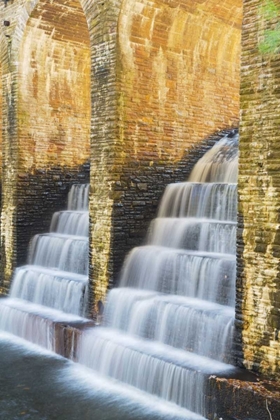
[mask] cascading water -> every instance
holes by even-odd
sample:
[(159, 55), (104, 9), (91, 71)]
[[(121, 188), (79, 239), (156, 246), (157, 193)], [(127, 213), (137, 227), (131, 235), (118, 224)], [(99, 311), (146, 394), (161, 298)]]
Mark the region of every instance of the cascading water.
[[(109, 293), (104, 315), (104, 326), (87, 329), (81, 334), (76, 357), (77, 361), (103, 374), (183, 407), (202, 416), (206, 414), (205, 406), (207, 379), (212, 374), (231, 374), (236, 369), (229, 364), (234, 322), (235, 278), (236, 259), (235, 254), (236, 230), (236, 191), (238, 156), (237, 134), (222, 139), (196, 164), (188, 182), (169, 185), (164, 194), (157, 218), (151, 224), (148, 235), (147, 245), (133, 249), (127, 257), (123, 269), (119, 287)], [(197, 418), (195, 414), (188, 411), (187, 419)]]
[[(126, 259), (123, 269), (119, 287), (109, 292), (105, 309), (103, 326), (82, 330), (78, 337), (77, 349), (72, 351), (75, 360), (101, 374), (140, 390), (182, 407), (184, 419), (202, 420), (206, 414), (205, 405), (207, 390), (207, 379), (211, 374), (230, 375), (236, 371), (230, 364), (234, 316), (235, 289), (236, 195), (238, 145), (236, 136), (225, 137), (204, 156), (195, 167), (188, 182), (173, 184), (167, 187), (162, 200), (157, 219), (152, 222), (148, 233), (146, 245), (133, 249)], [(85, 322), (83, 316), (86, 303), (88, 276), (88, 185), (75, 186), (71, 189), (68, 199), (68, 210), (55, 213), (51, 223), (50, 233), (37, 235), (31, 241), (28, 265), (18, 268), (15, 273), (9, 298), (0, 299), (0, 329), (10, 332), (49, 349), (55, 349), (55, 322)]]
[(88, 282), (88, 222), (89, 218), (88, 207), (88, 184), (83, 185), (73, 185), (68, 196), (68, 210), (55, 213), (52, 219), (50, 233), (36, 235), (31, 242), (29, 252), (28, 265), (16, 269), (13, 280), (9, 298), (1, 299), (0, 304), (0, 329), (12, 333), (51, 350), (55, 349), (55, 323), (85, 322), (83, 317), (86, 305)]

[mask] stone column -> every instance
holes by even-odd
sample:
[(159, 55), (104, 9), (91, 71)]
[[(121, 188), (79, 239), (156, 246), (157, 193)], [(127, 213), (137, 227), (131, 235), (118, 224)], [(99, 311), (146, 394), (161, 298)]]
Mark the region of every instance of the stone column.
[(239, 169), (239, 226), (238, 249), (237, 306), (237, 339), (236, 346), (238, 362), (253, 370), (278, 377), (280, 373), (280, 258), (280, 99), (280, 38), (279, 31), (280, 1), (245, 0), (242, 42), (241, 86), (240, 164)]
[(18, 150), (17, 136), (18, 128), (17, 114), (18, 74), (17, 50), (18, 40), (18, 34), (15, 30), (16, 26), (17, 7), (7, 10), (2, 3), (0, 11), (1, 21), (9, 21), (10, 25), (1, 30), (0, 45), (1, 50), (2, 76), (2, 107), (3, 111), (2, 116), (2, 153), (3, 157), (2, 164), (2, 199), (1, 222), (1, 268), (0, 291), (6, 294), (14, 266), (16, 255), (16, 194), (17, 172)]
[(112, 273), (111, 264), (112, 210), (115, 197), (114, 188), (119, 178), (124, 156), (122, 138), (120, 133), (118, 104), (119, 100), (118, 79), (117, 26), (119, 7), (118, 2), (100, 0), (93, 3), (89, 0), (83, 2), (88, 21), (92, 52), (92, 87), (91, 91), (92, 99), (91, 155), (90, 219), (90, 289), (89, 316), (95, 316), (97, 308), (96, 303), (104, 299)]

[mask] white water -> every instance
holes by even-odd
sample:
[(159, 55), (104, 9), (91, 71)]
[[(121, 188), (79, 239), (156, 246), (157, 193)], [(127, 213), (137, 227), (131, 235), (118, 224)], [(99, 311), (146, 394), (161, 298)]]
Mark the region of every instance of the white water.
[(67, 206), (68, 210), (83, 211), (88, 211), (89, 197), (89, 184), (78, 184), (72, 186), (68, 195), (68, 204)]
[[(235, 238), (236, 204), (237, 139), (224, 139), (203, 158), (195, 167), (189, 182), (168, 186), (162, 200), (158, 219), (152, 222), (147, 239), (147, 245), (133, 249), (127, 257), (120, 282), (121, 288), (109, 292), (104, 318), (104, 326), (85, 330), (80, 334), (75, 360), (103, 375), (155, 396), (167, 402), (202, 415), (206, 414), (207, 377), (212, 374), (229, 374), (235, 371), (234, 366), (224, 363), (231, 359), (230, 350), (233, 330), (235, 290)], [(88, 186), (75, 187), (69, 193), (68, 213), (58, 213), (54, 215), (50, 234), (37, 235), (30, 248), (30, 265), (17, 270), (12, 291), (12, 295), (25, 300), (7, 299), (0, 304), (1, 328), (49, 348), (54, 348), (55, 322), (75, 322), (75, 313), (81, 306), (88, 261), (83, 259), (81, 249), (87, 250), (86, 225), (82, 220), (86, 211)], [(186, 419), (200, 418), (186, 410)], [(36, 272), (40, 280), (41, 286), (36, 285)], [(67, 315), (56, 308), (72, 313)], [(80, 213), (73, 216), (72, 210)], [(74, 218), (77, 225), (72, 227)], [(51, 294), (47, 299), (44, 294)], [(70, 297), (64, 300), (63, 295)]]
[(234, 282), (236, 265), (234, 256), (230, 254), (209, 253), (196, 251), (186, 251), (172, 248), (148, 246), (134, 248), (128, 256), (123, 269), (120, 285), (124, 287), (143, 288), (149, 290), (153, 290), (164, 293), (196, 297), (227, 305), (234, 306), (235, 292), (235, 287)]
[(87, 206), (88, 202), (88, 185), (73, 185), (68, 196), (68, 210), (54, 214), (51, 226), (52, 233), (36, 235), (32, 240), (29, 248), (28, 265), (16, 269), (13, 279), (9, 298), (0, 300), (0, 329), (14, 334), (27, 340), (51, 350), (55, 349), (56, 323), (86, 322), (83, 316), (86, 309), (88, 289), (88, 216)]
[(41, 346), (49, 350), (54, 350), (56, 342), (56, 323), (83, 322), (83, 318), (52, 309), (45, 306), (33, 304), (29, 302), (28, 305), (24, 300), (18, 299), (8, 298), (6, 299), (1, 299), (0, 310), (0, 330), (8, 332), (25, 339), (33, 343)]
[(238, 161), (237, 156), (238, 152), (237, 145), (237, 135), (230, 138), (226, 136), (217, 143), (200, 159), (199, 164), (196, 164), (189, 178), (189, 182), (203, 182), (228, 183), (237, 182), (238, 170)]
[(63, 233), (68, 235), (72, 235), (83, 236), (88, 237), (89, 233), (89, 211), (61, 211), (54, 213), (52, 218), (50, 230), (52, 232)]
[(82, 334), (82, 338), (78, 361), (104, 375), (111, 377), (140, 389), (195, 412), (204, 414), (204, 403), (206, 387), (205, 378), (214, 373), (229, 373), (234, 371), (234, 367), (190, 353), (172, 348), (157, 342), (151, 342), (137, 339), (133, 337), (108, 328), (96, 328), (88, 330)]
[(233, 222), (222, 222), (214, 220), (190, 218), (162, 218), (158, 217), (151, 222), (148, 238), (148, 243), (152, 245), (164, 246), (171, 248), (178, 248), (188, 250), (193, 250), (206, 251), (216, 253), (224, 253), (236, 254), (236, 224)]
[(218, 183), (204, 183), (184, 182), (186, 183), (170, 184), (166, 189), (161, 204), (158, 215), (158, 217), (184, 217), (207, 218), (218, 221), (236, 221), (237, 213), (237, 184), (233, 183), (226, 184)]
[(78, 315), (83, 314), (85, 301), (87, 294), (88, 277), (84, 275), (74, 274), (32, 265), (17, 268), (12, 284), (10, 292), (10, 296), (25, 300), (69, 313)]
[(170, 185), (166, 188), (157, 217), (151, 224), (146, 245), (133, 249), (126, 258), (120, 281), (120, 288), (109, 291), (104, 317), (104, 327), (89, 329), (81, 335), (77, 353), (77, 361), (101, 373), (200, 414), (206, 415), (205, 404), (208, 375), (235, 371), (234, 367), (223, 362), (231, 361), (231, 349), (234, 320), (235, 284), (236, 260), (235, 256), (236, 222), (237, 136), (232, 139), (222, 139), (195, 167), (188, 182)]
[(47, 267), (80, 274), (88, 274), (88, 239), (84, 237), (80, 237), (73, 235), (67, 235), (52, 233), (35, 235), (31, 242), (30, 251), (28, 260), (29, 264), (33, 264), (39, 266)]
[(149, 291), (126, 288), (117, 288), (110, 292), (105, 313), (105, 325), (151, 340), (156, 340), (174, 347), (188, 350), (200, 355), (207, 356), (220, 361), (228, 360), (232, 342), (232, 332), (234, 320), (234, 309), (230, 307), (212, 303), (193, 298), (162, 294), (162, 296)]

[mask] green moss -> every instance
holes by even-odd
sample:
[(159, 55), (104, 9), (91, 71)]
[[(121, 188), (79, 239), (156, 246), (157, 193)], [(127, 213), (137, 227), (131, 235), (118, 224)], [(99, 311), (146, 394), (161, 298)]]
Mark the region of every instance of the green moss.
[[(259, 50), (262, 55), (271, 54), (278, 54), (280, 51), (280, 22), (278, 22), (273, 29), (267, 29), (263, 31), (263, 40), (259, 44)], [(273, 0), (266, 0), (265, 4), (260, 8), (260, 13), (262, 17), (266, 22), (270, 22), (276, 19), (279, 19), (280, 12), (280, 8), (275, 3)]]

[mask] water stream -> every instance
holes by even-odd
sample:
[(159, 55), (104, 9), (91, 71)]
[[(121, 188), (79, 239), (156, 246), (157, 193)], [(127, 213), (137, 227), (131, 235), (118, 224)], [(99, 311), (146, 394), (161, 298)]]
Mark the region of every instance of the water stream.
[[(80, 339), (76, 360), (96, 371), (203, 416), (206, 416), (207, 378), (212, 374), (223, 375), (233, 373), (235, 368), (230, 365), (234, 320), (235, 284), (236, 259), (235, 254), (236, 232), (236, 191), (238, 156), (237, 135), (224, 138), (210, 150), (195, 166), (188, 182), (170, 185), (166, 188), (157, 217), (151, 224), (145, 245), (133, 249), (127, 257), (123, 268), (119, 287), (109, 292), (102, 327), (85, 330)], [(192, 414), (186, 414), (186, 418), (192, 418)]]
[(17, 268), (13, 279), (9, 298), (1, 299), (0, 304), (0, 329), (14, 334), (27, 340), (51, 350), (55, 349), (55, 323), (61, 322), (65, 323), (86, 321), (83, 317), (86, 306), (88, 287), (88, 184), (83, 185), (73, 185), (68, 195), (68, 209), (54, 214), (52, 219), (50, 233), (36, 235), (32, 240), (29, 248), (28, 265)]
[[(186, 419), (203, 419), (206, 414), (207, 378), (212, 374), (220, 375), (233, 373), (231, 350), (234, 324), (235, 278), (236, 263), (235, 250), (236, 239), (238, 139), (236, 135), (223, 137), (195, 166), (188, 182), (172, 184), (166, 188), (157, 217), (150, 225), (145, 245), (133, 249), (125, 260), (119, 286), (109, 292), (105, 308), (103, 325), (85, 329), (80, 335), (74, 360), (100, 374), (147, 395), (152, 395), (182, 408)], [(55, 322), (85, 322), (84, 313), (86, 305), (88, 277), (88, 185), (74, 185), (69, 194), (67, 210), (55, 213), (52, 219), (50, 233), (36, 235), (30, 245), (28, 265), (18, 268), (15, 273), (9, 297), (0, 300), (0, 329), (10, 332), (49, 349), (55, 349)]]

